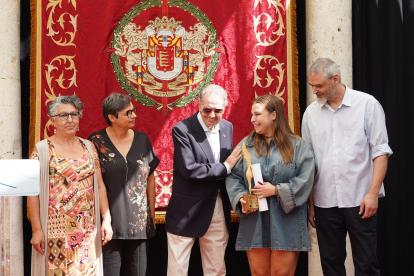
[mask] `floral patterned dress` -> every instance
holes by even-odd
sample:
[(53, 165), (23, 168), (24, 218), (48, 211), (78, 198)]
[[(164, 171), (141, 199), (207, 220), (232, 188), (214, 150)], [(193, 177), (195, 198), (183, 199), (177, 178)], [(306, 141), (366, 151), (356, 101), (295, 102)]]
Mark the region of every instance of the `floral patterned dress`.
[(155, 235), (155, 229), (153, 223), (153, 218), (149, 206), (150, 206), (146, 190), (148, 176), (152, 174), (158, 165), (160, 161), (154, 152), (151, 144), (146, 134), (138, 131), (134, 131), (134, 137), (130, 149), (125, 158), (118, 151), (109, 138), (105, 129), (91, 134), (88, 139), (92, 141), (98, 150), (103, 179), (106, 187), (110, 211), (111, 211), (111, 221), (113, 233), (113, 239), (147, 239)]
[[(46, 246), (47, 250), (48, 268), (48, 275), (53, 276), (83, 276), (96, 275), (95, 228), (94, 183), (94, 170), (93, 161), (95, 165), (99, 169), (99, 161), (96, 156), (91, 156), (85, 145), (81, 141), (84, 151), (83, 155), (79, 160), (74, 160), (61, 155), (57, 152), (49, 140), (48, 142), (49, 150), (49, 195), (47, 241)], [(39, 159), (37, 151), (33, 151), (30, 159)]]

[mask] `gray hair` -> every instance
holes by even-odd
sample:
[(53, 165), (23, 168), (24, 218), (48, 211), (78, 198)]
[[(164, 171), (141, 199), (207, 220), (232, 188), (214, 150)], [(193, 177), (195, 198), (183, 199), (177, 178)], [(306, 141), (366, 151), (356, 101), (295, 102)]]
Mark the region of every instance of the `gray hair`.
[(200, 92), (199, 101), (200, 104), (202, 102), (204, 97), (208, 94), (213, 94), (221, 97), (222, 98), (224, 107), (228, 106), (227, 105), (227, 93), (224, 88), (218, 85), (212, 84), (211, 84), (207, 86)]
[(322, 73), (327, 81), (332, 79), (334, 75), (338, 75), (339, 77), (339, 81), (341, 84), (341, 75), (340, 70), (337, 64), (332, 60), (328, 58), (317, 58), (312, 64), (309, 68), (308, 71), (308, 75), (316, 75), (320, 73)]
[(131, 98), (127, 95), (122, 94), (114, 92), (105, 99), (102, 104), (103, 114), (104, 117), (108, 125), (111, 126), (112, 123), (109, 118), (108, 114), (114, 115), (117, 119), (118, 117), (118, 112), (122, 111), (125, 108), (131, 103)]
[(76, 95), (71, 95), (73, 96), (61, 96), (57, 97), (49, 104), (48, 109), (48, 113), (49, 117), (53, 117), (57, 115), (57, 110), (58, 106), (66, 104), (70, 104), (74, 106), (77, 110), (79, 113), (79, 118), (81, 118), (84, 105)]

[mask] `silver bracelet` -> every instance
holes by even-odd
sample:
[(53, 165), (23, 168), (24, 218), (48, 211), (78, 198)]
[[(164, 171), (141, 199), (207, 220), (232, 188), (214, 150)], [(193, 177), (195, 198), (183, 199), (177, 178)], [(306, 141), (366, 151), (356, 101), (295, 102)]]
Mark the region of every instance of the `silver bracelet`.
[(111, 218), (111, 215), (109, 214), (105, 214), (101, 216), (104, 217), (106, 217), (104, 216)]

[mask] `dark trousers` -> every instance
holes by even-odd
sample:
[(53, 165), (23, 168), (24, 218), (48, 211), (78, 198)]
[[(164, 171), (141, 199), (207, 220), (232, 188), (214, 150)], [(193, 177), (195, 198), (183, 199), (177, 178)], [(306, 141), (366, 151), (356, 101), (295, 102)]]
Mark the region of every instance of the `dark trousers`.
[(324, 276), (346, 276), (344, 263), (346, 258), (346, 235), (348, 231), (351, 243), (352, 253), (356, 276), (369, 275), (380, 275), (379, 263), (377, 256), (377, 214), (367, 219), (361, 219), (362, 215), (358, 215), (360, 207), (346, 208), (320, 208), (315, 206), (315, 220), (321, 260)]
[(126, 275), (131, 276), (145, 276), (146, 272), (147, 264), (147, 240), (126, 240), (114, 239), (102, 247), (103, 257), (103, 262), (104, 276), (122, 276)]

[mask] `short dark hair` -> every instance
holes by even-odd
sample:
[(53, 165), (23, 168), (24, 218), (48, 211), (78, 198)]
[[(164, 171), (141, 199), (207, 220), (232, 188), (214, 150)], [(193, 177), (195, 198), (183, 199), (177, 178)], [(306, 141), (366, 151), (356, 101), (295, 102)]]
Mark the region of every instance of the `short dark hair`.
[(103, 102), (102, 105), (103, 115), (108, 125), (111, 126), (111, 122), (108, 115), (110, 114), (115, 116), (117, 119), (118, 115), (118, 112), (122, 111), (125, 108), (131, 103), (131, 98), (127, 95), (122, 94), (118, 93), (113, 93), (107, 97)]

